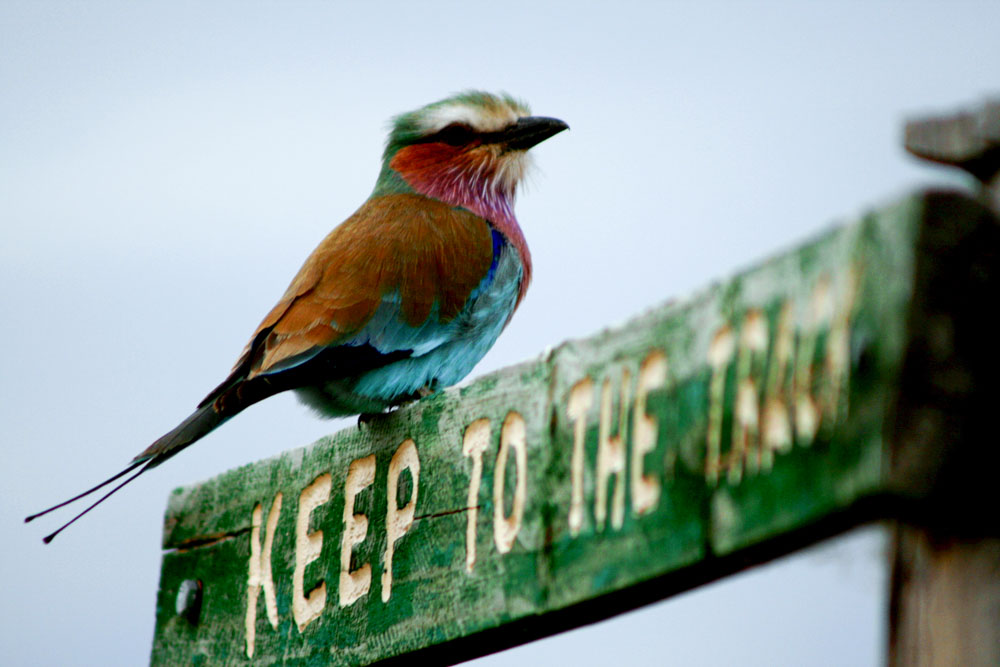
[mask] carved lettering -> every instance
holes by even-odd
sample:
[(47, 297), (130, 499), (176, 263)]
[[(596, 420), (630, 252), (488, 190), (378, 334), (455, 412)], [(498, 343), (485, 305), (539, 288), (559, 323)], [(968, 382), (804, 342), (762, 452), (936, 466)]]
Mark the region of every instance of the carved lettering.
[(251, 552), (249, 564), (247, 607), (245, 623), (246, 635), (246, 650), (248, 658), (253, 656), (255, 644), (256, 617), (258, 596), (263, 587), (266, 613), (271, 627), (276, 630), (278, 625), (276, 593), (272, 575), (271, 558), (274, 536), (282, 505), (282, 495), (279, 491), (275, 496), (268, 514), (263, 549), (260, 543), (260, 532), (263, 510), (262, 506), (259, 502), (252, 512), (252, 526), (250, 540), (250, 548)]
[[(706, 480), (714, 484), (724, 469), (730, 483), (738, 483), (744, 474), (771, 470), (775, 453), (788, 451), (794, 443), (810, 447), (822, 428), (827, 434), (846, 414), (851, 317), (857, 288), (858, 270), (853, 267), (848, 271), (840, 299), (835, 299), (833, 282), (828, 275), (821, 275), (810, 295), (803, 327), (796, 336), (792, 301), (783, 302), (769, 352), (767, 319), (761, 309), (750, 309), (744, 317), (740, 331), (736, 361), (730, 449), (723, 458), (722, 420), (725, 413), (726, 377), (734, 355), (735, 335), (728, 325), (719, 328), (710, 344), (708, 355), (712, 373), (709, 390), (708, 434), (705, 469)], [(822, 367), (816, 365), (822, 333), (828, 327)], [(766, 358), (766, 376), (762, 393), (759, 381), (763, 375)]]
[[(858, 268), (851, 268), (837, 294), (831, 276), (821, 275), (805, 304), (792, 301), (746, 310), (739, 320), (716, 328), (707, 349), (709, 371), (707, 415), (682, 415), (679, 423), (694, 423), (692, 434), (705, 443), (704, 480), (717, 485), (722, 476), (731, 484), (772, 469), (776, 456), (795, 447), (810, 446), (821, 433), (827, 434), (846, 416), (851, 368), (850, 327), (858, 286)], [(639, 363), (637, 377), (631, 358), (602, 373), (599, 396), (593, 378), (583, 377), (566, 394), (566, 414), (571, 427), (569, 533), (574, 538), (582, 531), (590, 498), (586, 496), (586, 474), (593, 472), (593, 515), (595, 530), (623, 529), (627, 497), (631, 498), (632, 516), (641, 517), (655, 511), (677, 460), (685, 462), (691, 436), (669, 442), (660, 431), (673, 423), (661, 424), (657, 411), (649, 412), (649, 394), (667, 386), (669, 367), (666, 351), (652, 348)], [(511, 552), (522, 527), (527, 502), (528, 460), (525, 418), (513, 409), (503, 419), (493, 473), (493, 541), (499, 555)], [(291, 612), (300, 634), (324, 613), (328, 583), (320, 577), (307, 593), (306, 569), (322, 555), (324, 531), (310, 531), (311, 515), (331, 498), (332, 474), (320, 475), (300, 493), (295, 526), (295, 561), (292, 576)], [(386, 529), (380, 599), (387, 604), (393, 595), (393, 559), (416, 519), (421, 463), (414, 439), (406, 438), (389, 460), (386, 494)], [(341, 608), (353, 604), (370, 593), (372, 563), (361, 563), (352, 570), (355, 547), (366, 540), (370, 518), (355, 508), (358, 496), (375, 483), (376, 454), (351, 461), (345, 480), (338, 594)], [(283, 497), (277, 493), (265, 518), (262, 503), (253, 507), (245, 625), (247, 657), (253, 657), (258, 603), (262, 590), (268, 621), (275, 630), (279, 625), (276, 594), (271, 568), (271, 554)], [(465, 570), (472, 574), (477, 560), (477, 527), (485, 454), (494, 438), (489, 418), (473, 419), (464, 429), (461, 452), (472, 461), (465, 507), (441, 512), (466, 511)], [(596, 461), (587, 461), (586, 438), (589, 418), (596, 407), (597, 428)], [(667, 440), (661, 474), (651, 454)], [(705, 390), (703, 384), (679, 394), (685, 403)], [(700, 373), (691, 381), (703, 382)]]
[[(384, 562), (384, 568), (381, 578), (381, 595), (383, 602), (387, 602), (391, 596), (393, 554), (396, 542), (405, 535), (413, 523), (418, 493), (420, 462), (415, 442), (410, 438), (402, 443), (394, 454), (389, 465), (387, 488), (387, 508), (386, 529), (387, 535)], [(398, 504), (398, 490), (400, 478), (404, 470), (409, 470), (412, 481), (410, 498), (402, 508)]]
[(830, 331), (827, 337), (824, 379), (824, 385), (821, 397), (823, 409), (822, 423), (826, 425), (825, 429), (831, 428), (834, 424), (846, 415), (847, 407), (847, 393), (850, 369), (850, 318), (854, 308), (858, 284), (858, 270), (852, 266), (847, 273), (844, 288), (833, 317)]
[(738, 482), (741, 478), (745, 467), (756, 473), (761, 463), (759, 444), (760, 416), (758, 379), (762, 374), (761, 367), (765, 359), (768, 345), (768, 330), (764, 313), (758, 309), (750, 309), (744, 318), (740, 334), (736, 371), (736, 395), (733, 410), (733, 423), (732, 442), (727, 465), (728, 477), (731, 482)]
[(785, 301), (780, 312), (768, 370), (762, 419), (762, 446), (760, 466), (763, 471), (772, 468), (775, 452), (787, 452), (791, 447), (793, 442), (791, 418), (789, 408), (790, 387), (792, 379), (792, 358), (794, 350), (793, 309), (791, 301)]
[(646, 413), (647, 397), (650, 391), (663, 387), (667, 378), (667, 357), (662, 351), (654, 350), (648, 354), (640, 366), (635, 401), (631, 469), (631, 495), (633, 512), (637, 515), (642, 515), (654, 509), (658, 501), (660, 493), (660, 481), (655, 477), (644, 473), (645, 456), (655, 448), (658, 434), (658, 421)]
[[(509, 552), (513, 545), (520, 528), (523, 516), (527, 489), (527, 469), (526, 428), (524, 418), (516, 412), (512, 411), (507, 414), (501, 429), (500, 445), (494, 472), (494, 486), (493, 490), (494, 508), (494, 539), (497, 549), (501, 554)], [(509, 451), (514, 449), (516, 480), (511, 513), (509, 517), (504, 517), (504, 504), (506, 468)]]
[(821, 416), (818, 405), (812, 395), (813, 374), (815, 351), (819, 330), (822, 324), (830, 320), (833, 307), (830, 280), (826, 275), (819, 279), (813, 292), (809, 305), (809, 325), (796, 350), (795, 379), (794, 385), (795, 399), (795, 437), (798, 444), (806, 446), (811, 445), (817, 435)]
[(622, 528), (624, 517), (624, 487), (625, 441), (627, 437), (627, 417), (630, 394), (631, 379), (627, 369), (623, 369), (620, 390), (617, 435), (611, 436), (612, 408), (612, 391), (610, 379), (605, 379), (602, 385), (599, 419), (599, 430), (595, 498), (595, 523), (598, 530), (603, 530), (606, 522), (608, 499), (608, 485), (613, 476), (615, 481), (614, 494), (612, 498), (611, 521), (613, 528), (618, 529)]
[(351, 566), (351, 558), (354, 546), (362, 542), (366, 538), (369, 520), (365, 514), (354, 514), (355, 499), (358, 494), (373, 483), (376, 469), (376, 456), (372, 455), (352, 461), (349, 467), (345, 483), (345, 504), (343, 518), (344, 527), (341, 546), (341, 565), (339, 587), (339, 603), (341, 607), (350, 605), (368, 593), (371, 581), (371, 565), (367, 563), (352, 571)]
[(464, 456), (472, 458), (472, 468), (466, 506), (467, 510), (466, 543), (466, 571), (472, 573), (476, 560), (476, 530), (479, 506), (478, 499), (482, 476), (482, 457), (489, 445), (491, 429), (489, 419), (482, 418), (474, 421), (467, 426), (464, 434), (462, 452)]
[(293, 588), (292, 605), (293, 617), (300, 633), (307, 625), (320, 616), (326, 602), (326, 583), (324, 579), (306, 596), (304, 592), (304, 576), (306, 565), (320, 557), (323, 541), (323, 530), (310, 533), (309, 528), (311, 512), (329, 500), (332, 484), (332, 476), (327, 473), (318, 477), (300, 493), (296, 525), (295, 567), (293, 573)]
[(709, 346), (708, 359), (712, 371), (709, 389), (709, 405), (705, 470), (706, 480), (712, 484), (717, 483), (721, 467), (721, 447), (725, 392), (725, 380), (728, 367), (734, 353), (735, 343), (733, 331), (729, 325), (724, 325), (717, 330)]
[(593, 382), (589, 377), (585, 377), (574, 385), (569, 394), (567, 409), (567, 413), (573, 424), (573, 447), (571, 463), (571, 497), (568, 521), (571, 536), (578, 535), (583, 525), (584, 513), (584, 450), (587, 416), (593, 404)]

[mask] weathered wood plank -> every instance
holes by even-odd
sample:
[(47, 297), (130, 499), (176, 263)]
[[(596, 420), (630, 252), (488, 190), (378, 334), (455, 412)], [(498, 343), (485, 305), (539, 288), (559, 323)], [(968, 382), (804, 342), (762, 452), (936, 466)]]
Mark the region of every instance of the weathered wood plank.
[[(488, 652), (682, 590), (890, 510), (886, 497), (920, 496), (927, 490), (889, 463), (903, 368), (913, 339), (912, 308), (937, 283), (919, 280), (917, 266), (927, 225), (950, 195), (910, 198), (727, 280), (684, 302), (658, 307), (618, 328), (564, 344), (543, 358), (505, 370), (409, 406), (374, 422), (175, 492), (168, 505), (153, 664), (363, 664), (417, 651), (452, 660)], [(970, 201), (954, 209), (956, 230), (988, 223), (988, 215)]]

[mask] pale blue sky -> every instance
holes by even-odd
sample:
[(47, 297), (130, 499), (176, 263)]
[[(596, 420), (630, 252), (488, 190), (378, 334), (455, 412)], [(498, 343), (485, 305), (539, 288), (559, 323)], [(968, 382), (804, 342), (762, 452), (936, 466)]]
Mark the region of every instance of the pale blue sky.
[[(0, 603), (0, 662), (17, 665), (139, 665), (149, 658), (159, 566), (161, 517), (169, 489), (316, 439), (341, 425), (317, 420), (288, 394), (255, 407), (43, 547), (44, 526), (23, 526), (22, 517), (104, 478), (183, 416), (226, 372), (247, 338), (317, 241), (360, 204), (374, 183), (387, 118), (464, 88), (506, 90), (528, 101), (536, 113), (564, 118), (573, 129), (535, 149), (538, 170), (516, 208), (535, 259), (535, 281), (518, 315), (476, 374), (533, 356), (569, 336), (583, 336), (789, 247), (835, 221), (896, 198), (921, 183), (948, 181), (947, 173), (909, 160), (900, 148), (901, 124), (908, 115), (951, 109), (1000, 93), (1000, 3), (552, 3), (392, 3), (255, 2), (66, 3), (5, 0), (0, 9), (0, 347), (5, 353), (0, 379), (0, 531), (0, 567), (7, 577)], [(630, 665), (870, 665), (882, 654), (884, 590), (879, 537), (873, 532), (733, 579), (614, 621), (493, 657), (487, 663), (603, 665), (626, 655)]]

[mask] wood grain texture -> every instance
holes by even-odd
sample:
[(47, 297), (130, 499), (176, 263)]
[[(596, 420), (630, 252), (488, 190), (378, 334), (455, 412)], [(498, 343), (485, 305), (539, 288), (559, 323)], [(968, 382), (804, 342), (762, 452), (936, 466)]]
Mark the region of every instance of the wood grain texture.
[(924, 530), (903, 525), (897, 527), (893, 558), (894, 570), (893, 574), (894, 602), (888, 663), (894, 667), (949, 667), (955, 665), (986, 667), (1000, 664), (1000, 537), (973, 540), (953, 539), (933, 541)]
[[(407, 406), (364, 426), (173, 492), (167, 512), (152, 664), (365, 664), (399, 657), (447, 662), (472, 657), (599, 618), (687, 589), (895, 510), (894, 498), (918, 498), (925, 490), (890, 467), (904, 363), (911, 351), (913, 306), (931, 286), (917, 281), (921, 239), (942, 198), (917, 195), (720, 282), (682, 302), (657, 307), (619, 327), (565, 343), (538, 360), (506, 369)], [(270, 510), (278, 493), (283, 499), (270, 542), (276, 624), (268, 617), (262, 558)], [(974, 206), (955, 210), (957, 230), (986, 223)], [(201, 589), (200, 614), (177, 601)], [(324, 584), (326, 598), (321, 606), (306, 598)], [(247, 619), (253, 626), (253, 657), (248, 659)], [(391, 541), (391, 580), (384, 572)], [(375, 462), (370, 484), (358, 470), (368, 469)], [(417, 481), (412, 522), (406, 519)], [(248, 617), (248, 600), (255, 594), (256, 606)]]

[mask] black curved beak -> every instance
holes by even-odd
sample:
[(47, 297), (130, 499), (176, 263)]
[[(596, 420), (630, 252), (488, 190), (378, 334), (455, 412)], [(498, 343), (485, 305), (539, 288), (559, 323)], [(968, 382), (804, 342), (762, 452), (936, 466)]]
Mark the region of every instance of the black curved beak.
[(526, 150), (564, 130), (570, 129), (568, 124), (559, 119), (547, 117), (532, 116), (519, 118), (515, 124), (495, 134), (495, 141), (506, 145), (509, 150)]

